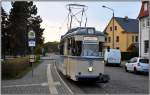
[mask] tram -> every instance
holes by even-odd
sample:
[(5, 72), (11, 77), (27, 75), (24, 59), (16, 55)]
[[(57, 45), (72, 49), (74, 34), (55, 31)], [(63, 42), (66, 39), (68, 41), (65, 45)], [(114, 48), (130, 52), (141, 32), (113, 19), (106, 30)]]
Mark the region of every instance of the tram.
[(73, 28), (69, 30), (66, 34), (61, 37), (60, 46), (59, 44), (60, 50), (60, 54), (57, 66), (58, 70), (64, 75), (69, 78), (75, 81), (88, 81), (99, 82), (104, 83), (109, 81), (109, 76), (105, 74), (104, 73), (104, 64), (103, 60), (104, 60), (103, 48), (104, 38), (104, 34), (101, 32), (96, 31), (94, 27), (76, 27), (78, 28)]

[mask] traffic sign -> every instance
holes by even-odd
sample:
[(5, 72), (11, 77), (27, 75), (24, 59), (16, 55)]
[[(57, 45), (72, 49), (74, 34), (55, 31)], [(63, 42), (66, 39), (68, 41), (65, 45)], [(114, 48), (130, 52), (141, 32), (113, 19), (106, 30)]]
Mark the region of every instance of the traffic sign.
[(29, 48), (30, 47), (35, 47), (35, 41), (31, 40), (32, 41), (28, 41)]
[(35, 39), (35, 33), (32, 29), (29, 33), (28, 31), (28, 39)]
[(30, 55), (30, 62), (35, 62), (35, 55)]

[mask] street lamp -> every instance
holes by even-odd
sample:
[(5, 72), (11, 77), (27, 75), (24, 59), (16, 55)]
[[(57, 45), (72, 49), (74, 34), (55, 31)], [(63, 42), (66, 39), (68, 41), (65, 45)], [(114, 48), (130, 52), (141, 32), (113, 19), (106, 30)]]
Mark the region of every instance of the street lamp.
[(114, 9), (108, 7), (104, 5), (101, 7), (106, 8), (112, 11), (113, 13), (113, 18), (112, 16), (113, 20), (113, 28), (112, 26), (113, 34), (113, 39), (112, 46), (114, 49)]

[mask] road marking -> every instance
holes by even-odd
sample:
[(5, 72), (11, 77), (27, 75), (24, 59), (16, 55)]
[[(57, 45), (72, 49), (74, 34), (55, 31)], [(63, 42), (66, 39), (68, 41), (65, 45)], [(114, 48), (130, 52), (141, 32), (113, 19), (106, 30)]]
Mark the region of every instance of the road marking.
[(18, 85), (12, 85), (6, 86), (2, 86), (2, 88), (15, 87), (19, 87), (32, 86), (47, 86), (49, 84), (47, 83), (42, 83), (40, 84), (30, 84)]
[(69, 91), (71, 94), (74, 94), (67, 84), (65, 83), (59, 74), (56, 68), (55, 64), (54, 63), (54, 67), (55, 69), (57, 74), (61, 81)]
[(54, 84), (54, 80), (53, 82), (51, 71), (50, 68), (51, 64), (47, 64), (47, 75), (49, 88), (51, 94), (58, 94), (58, 92)]

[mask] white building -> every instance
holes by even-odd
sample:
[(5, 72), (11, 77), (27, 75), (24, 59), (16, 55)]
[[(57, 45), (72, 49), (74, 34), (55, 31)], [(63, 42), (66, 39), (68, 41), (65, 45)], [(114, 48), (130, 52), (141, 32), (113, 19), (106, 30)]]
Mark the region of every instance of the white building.
[(150, 23), (149, 19), (150, 21), (149, 16), (149, 1), (142, 1), (142, 4), (140, 12), (138, 17), (139, 19), (139, 56), (144, 57), (148, 57), (149, 55), (149, 39), (150, 27)]

